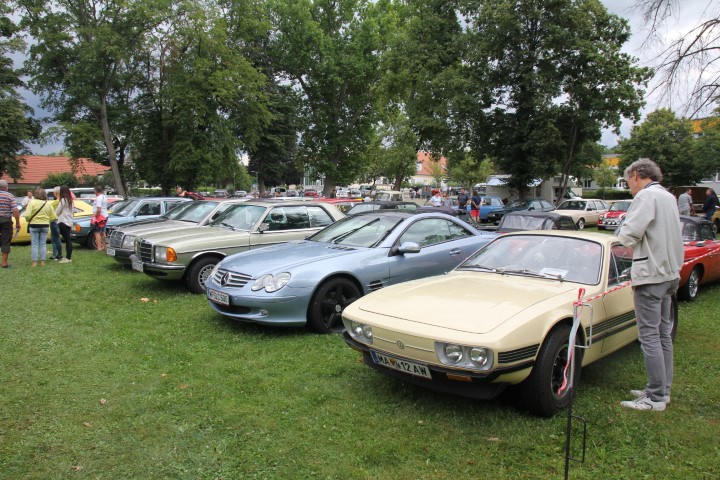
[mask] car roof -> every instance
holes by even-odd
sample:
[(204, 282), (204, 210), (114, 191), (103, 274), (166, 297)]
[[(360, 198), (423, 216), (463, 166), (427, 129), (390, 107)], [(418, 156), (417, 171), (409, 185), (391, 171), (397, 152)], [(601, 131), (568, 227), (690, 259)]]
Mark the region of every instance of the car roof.
[(680, 216), (681, 220), (691, 223), (694, 223), (698, 225), (703, 224), (711, 224), (713, 223), (707, 220), (703, 217), (693, 216), (682, 215)]
[(593, 232), (585, 230), (579, 230), (575, 231), (571, 230), (534, 230), (532, 231), (527, 231), (509, 232), (503, 235), (502, 237), (528, 235), (543, 235), (547, 236), (570, 237), (580, 238), (595, 241), (601, 243), (606, 243), (608, 240), (617, 241), (619, 240), (614, 236), (599, 232)]
[(549, 218), (558, 217), (558, 218), (562, 217), (571, 218), (561, 214), (554, 211), (549, 211), (547, 212), (531, 210), (530, 211), (522, 210), (520, 211), (516, 211), (507, 213), (506, 215), (511, 216), (521, 216), (540, 217), (544, 217)]

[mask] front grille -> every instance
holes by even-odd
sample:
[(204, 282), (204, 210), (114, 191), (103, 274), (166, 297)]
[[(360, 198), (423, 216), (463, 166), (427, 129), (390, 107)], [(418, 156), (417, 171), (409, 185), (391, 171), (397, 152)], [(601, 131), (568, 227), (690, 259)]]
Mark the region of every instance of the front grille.
[(147, 241), (143, 240), (139, 243), (138, 252), (140, 259), (144, 262), (152, 262), (152, 258), (153, 244)]
[(213, 279), (214, 282), (220, 285), (229, 287), (242, 288), (253, 278), (249, 275), (240, 273), (232, 272), (226, 269), (219, 269), (214, 276)]
[(514, 350), (503, 352), (498, 353), (498, 364), (505, 364), (512, 363), (526, 359), (534, 358), (535, 355), (540, 345), (538, 344)]
[(110, 235), (110, 238), (109, 243), (112, 248), (121, 248), (122, 246), (125, 235), (121, 231), (117, 230)]

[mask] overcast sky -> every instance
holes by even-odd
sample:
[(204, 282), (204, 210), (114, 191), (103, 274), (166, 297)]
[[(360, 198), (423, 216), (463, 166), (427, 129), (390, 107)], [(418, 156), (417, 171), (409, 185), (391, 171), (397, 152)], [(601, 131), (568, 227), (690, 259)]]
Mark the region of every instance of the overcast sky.
[[(643, 66), (653, 66), (657, 60), (657, 56), (663, 49), (663, 43), (655, 42), (648, 43), (649, 28), (643, 23), (640, 13), (632, 7), (636, 1), (630, 0), (602, 0), (606, 7), (610, 12), (628, 19), (630, 23), (632, 34), (630, 41), (625, 45), (624, 50), (639, 60), (639, 64)], [(655, 36), (663, 40), (665, 45), (669, 42), (678, 39), (711, 15), (717, 16), (720, 12), (720, 2), (709, 0), (670, 0), (680, 4), (673, 11), (673, 16), (663, 24), (661, 28), (655, 32)], [(654, 93), (647, 98), (647, 104), (643, 111), (644, 115), (660, 107), (667, 107), (671, 108), (680, 114), (685, 106), (680, 98), (661, 102), (659, 93)], [(22, 91), (25, 101), (35, 109), (36, 116), (40, 117), (49, 115), (38, 107), (39, 100), (31, 92)], [(46, 154), (60, 151), (63, 147), (61, 143), (42, 146), (38, 145), (31, 145), (34, 154)], [(610, 131), (604, 131), (601, 143), (609, 147), (616, 146), (618, 137)], [(624, 121), (620, 133), (620, 137), (628, 137), (632, 125), (630, 121)]]

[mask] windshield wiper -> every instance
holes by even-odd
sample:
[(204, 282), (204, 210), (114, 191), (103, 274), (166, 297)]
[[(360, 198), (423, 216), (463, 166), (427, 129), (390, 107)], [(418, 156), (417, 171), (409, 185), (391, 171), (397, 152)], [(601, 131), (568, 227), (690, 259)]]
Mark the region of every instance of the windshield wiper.
[(359, 230), (379, 221), (381, 219), (377, 218), (367, 223), (350, 230), (330, 239), (328, 243), (339, 243), (343, 239), (358, 231)]
[(237, 229), (232, 225), (228, 223), (222, 222), (219, 224), (224, 227), (229, 228), (234, 231)]
[(502, 274), (516, 274), (529, 276), (537, 278), (550, 278), (562, 281), (564, 279), (564, 275), (560, 274), (545, 272), (538, 272), (527, 269), (514, 269), (496, 268), (491, 271)]

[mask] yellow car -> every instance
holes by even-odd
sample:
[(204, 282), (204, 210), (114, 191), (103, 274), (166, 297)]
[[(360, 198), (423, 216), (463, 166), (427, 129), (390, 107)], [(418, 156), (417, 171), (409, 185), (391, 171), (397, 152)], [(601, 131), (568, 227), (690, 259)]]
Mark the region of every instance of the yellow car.
[[(23, 216), (24, 207), (20, 207), (20, 225), (21, 227), (18, 235), (13, 237), (11, 242), (12, 244), (29, 243), (30, 241), (30, 236), (27, 230), (27, 221)], [(74, 202), (74, 218), (80, 218), (90, 216), (93, 214), (93, 209), (92, 205), (82, 200), (76, 199)], [(48, 233), (48, 241), (50, 241), (50, 236)]]
[[(632, 250), (620, 245), (617, 238), (606, 234), (559, 230), (508, 233), (499, 237), (447, 274), (385, 287), (355, 301), (342, 311), (345, 343), (363, 354), (364, 363), (380, 372), (429, 389), (481, 399), (494, 398), (510, 385), (519, 385), (526, 408), (540, 416), (551, 416), (568, 406), (570, 391), (565, 380), (579, 381), (580, 367), (596, 361), (637, 340), (637, 326), (628, 274), (632, 261)], [(568, 354), (574, 351), (577, 362), (573, 377), (568, 372)], [(673, 337), (677, 327), (677, 305), (673, 302)], [(569, 341), (574, 329), (576, 348), (571, 350)]]

